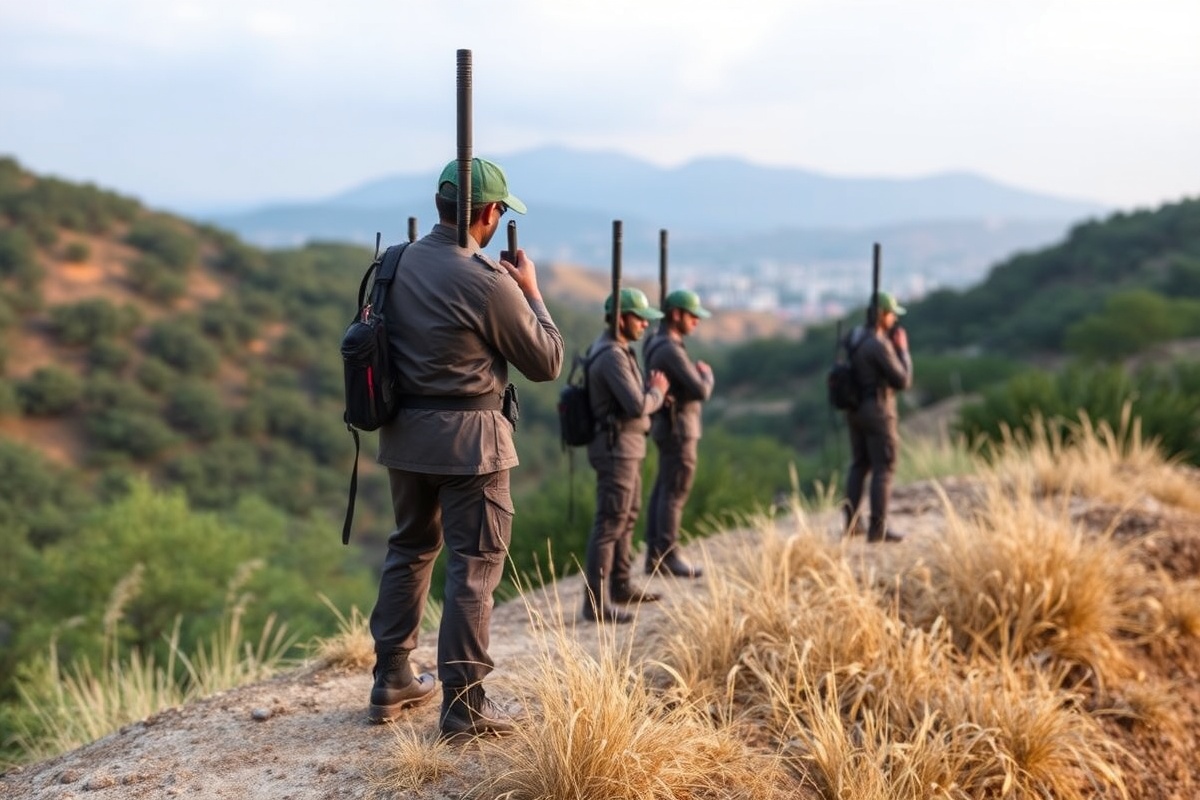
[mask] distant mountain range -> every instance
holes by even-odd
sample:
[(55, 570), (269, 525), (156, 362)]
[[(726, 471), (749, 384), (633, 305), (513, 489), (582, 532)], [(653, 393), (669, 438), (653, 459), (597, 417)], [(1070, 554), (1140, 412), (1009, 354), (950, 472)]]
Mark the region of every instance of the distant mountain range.
[[(1048, 245), (1062, 237), (1071, 224), (1107, 213), (1101, 204), (1029, 192), (964, 172), (909, 179), (839, 178), (794, 168), (767, 167), (732, 158), (702, 158), (674, 168), (663, 168), (628, 156), (551, 147), (496, 158), (506, 168), (513, 192), (528, 204), (531, 213), (518, 219), (521, 245), (536, 258), (606, 268), (612, 262), (612, 220), (623, 221), (622, 260), (632, 273), (652, 273), (658, 265), (658, 230), (668, 230), (670, 264), (697, 273), (736, 270), (763, 263), (819, 265), (863, 261), (875, 241), (881, 242), (898, 274), (918, 273), (938, 284), (975, 282), (990, 265), (1017, 250)], [(213, 213), (204, 219), (265, 247), (288, 246), (319, 239), (372, 245), (377, 230), (390, 242), (405, 237), (408, 216), (416, 216), (422, 233), (434, 222), (435, 173), (388, 176), (317, 202), (271, 205), (236, 213)]]

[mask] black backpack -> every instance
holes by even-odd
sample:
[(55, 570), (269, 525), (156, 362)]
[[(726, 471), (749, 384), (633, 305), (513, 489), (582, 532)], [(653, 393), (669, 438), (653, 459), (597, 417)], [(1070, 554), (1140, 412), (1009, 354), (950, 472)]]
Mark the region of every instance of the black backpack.
[[(399, 394), (395, 386), (394, 368), (390, 352), (384, 311), (388, 294), (406, 244), (389, 246), (381, 256), (377, 256), (363, 275), (358, 294), (358, 311), (341, 339), (341, 352), (344, 364), (345, 390), (344, 422), (355, 440), (355, 455), (348, 500), (348, 507), (343, 530), (343, 544), (348, 543), (357, 488), (358, 462), (360, 448), (359, 431), (373, 431), (393, 420), (399, 410)], [(364, 302), (372, 272), (375, 276), (369, 300)]]
[(827, 385), (829, 402), (836, 409), (846, 411), (856, 410), (860, 405), (862, 394), (852, 363), (853, 354), (861, 342), (850, 343), (853, 336), (853, 331), (845, 339), (841, 340), (836, 359), (827, 374)]
[[(591, 359), (576, 354), (566, 385), (562, 388), (557, 408), (559, 417), (562, 448), (587, 445), (592, 441), (595, 435), (595, 420), (592, 412), (588, 390), (587, 372)], [(577, 370), (581, 372), (581, 377), (576, 378)]]

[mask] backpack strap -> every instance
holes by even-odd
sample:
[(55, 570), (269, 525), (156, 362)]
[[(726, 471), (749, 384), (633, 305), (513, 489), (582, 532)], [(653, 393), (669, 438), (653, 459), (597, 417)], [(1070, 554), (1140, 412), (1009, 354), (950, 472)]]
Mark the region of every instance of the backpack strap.
[(343, 545), (348, 545), (354, 513), (358, 481), (358, 468), (360, 453), (360, 438), (357, 430), (347, 425), (353, 437), (355, 448), (355, 452), (348, 495), (347, 511), (345, 516), (342, 534)]
[[(371, 290), (371, 308), (380, 308), (385, 302), (407, 243), (389, 246), (382, 257), (376, 260), (368, 267), (361, 280), (358, 295), (358, 309), (363, 309), (367, 288), (371, 275), (375, 272), (375, 280)], [(355, 452), (350, 483), (348, 491), (347, 508), (342, 531), (342, 541), (344, 545), (348, 544), (354, 514), (358, 483), (358, 470), (360, 454), (360, 438), (357, 430), (347, 422), (346, 426), (352, 435), (354, 442)]]
[(386, 299), (404, 251), (408, 243), (389, 246), (381, 257), (368, 268), (361, 281), (358, 295), (359, 307), (361, 308), (366, 298), (366, 289), (371, 273), (375, 271), (375, 278), (371, 291), (371, 303), (373, 307), (379, 308)]

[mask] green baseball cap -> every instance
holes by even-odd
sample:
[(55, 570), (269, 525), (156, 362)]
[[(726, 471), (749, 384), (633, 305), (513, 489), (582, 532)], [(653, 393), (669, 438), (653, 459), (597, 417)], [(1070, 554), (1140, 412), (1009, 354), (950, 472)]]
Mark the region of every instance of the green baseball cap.
[(675, 308), (683, 310), (700, 318), (709, 318), (712, 313), (702, 306), (698, 295), (694, 291), (679, 289), (671, 292), (667, 295), (663, 303), (663, 310), (666, 311)]
[(906, 309), (901, 305), (892, 294), (882, 291), (878, 291), (878, 307), (880, 311), (888, 311), (893, 312), (898, 315), (902, 315), (906, 313)]
[[(645, 320), (650, 321), (661, 319), (664, 313), (651, 306), (644, 292), (639, 289), (630, 287), (620, 289), (620, 313), (632, 313)], [(612, 312), (612, 294), (605, 301), (605, 314)]]
[[(471, 204), (478, 206), (486, 203), (501, 202), (511, 209), (522, 214), (526, 213), (527, 209), (524, 203), (509, 192), (506, 175), (499, 165), (481, 158), (473, 158), (471, 169)], [(457, 201), (458, 171), (458, 160), (452, 160), (444, 168), (438, 181), (438, 194), (446, 200)]]

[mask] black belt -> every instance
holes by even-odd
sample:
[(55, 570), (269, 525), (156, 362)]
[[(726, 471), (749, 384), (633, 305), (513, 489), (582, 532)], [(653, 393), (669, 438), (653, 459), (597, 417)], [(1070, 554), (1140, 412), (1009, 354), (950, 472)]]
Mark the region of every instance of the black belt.
[(476, 396), (401, 395), (398, 399), (398, 408), (441, 410), (463, 411), (474, 410), (501, 410), (502, 406), (501, 396), (496, 393)]

